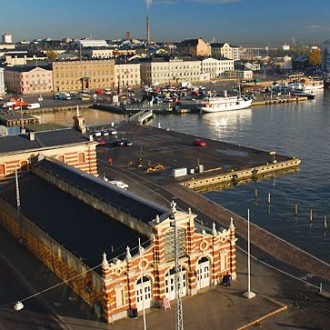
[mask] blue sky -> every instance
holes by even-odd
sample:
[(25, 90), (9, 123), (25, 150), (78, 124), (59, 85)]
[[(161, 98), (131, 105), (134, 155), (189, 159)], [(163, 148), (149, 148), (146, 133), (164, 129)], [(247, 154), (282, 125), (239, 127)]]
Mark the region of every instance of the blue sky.
[(179, 41), (189, 38), (201, 37), (207, 41), (227, 42), (238, 45), (249, 45), (257, 43), (268, 46), (277, 45), (285, 42), (292, 43), (294, 38), (296, 43), (318, 44), (330, 38), (330, 0), (8, 0), (1, 4), (0, 34), (8, 33), (13, 35), (14, 42), (24, 39), (44, 38), (48, 37), (56, 39), (67, 37), (79, 38), (84, 37), (91, 37), (97, 39), (111, 39), (124, 38), (126, 32), (130, 31), (133, 38), (146, 38), (145, 18), (149, 17), (151, 29), (151, 39), (155, 41)]

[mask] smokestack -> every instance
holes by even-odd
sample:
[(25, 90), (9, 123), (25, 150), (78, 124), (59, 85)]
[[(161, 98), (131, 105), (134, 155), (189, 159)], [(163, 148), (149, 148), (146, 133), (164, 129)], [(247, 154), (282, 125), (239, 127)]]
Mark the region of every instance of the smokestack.
[(147, 45), (151, 44), (150, 43), (150, 29), (149, 18), (147, 15), (146, 20), (146, 37)]

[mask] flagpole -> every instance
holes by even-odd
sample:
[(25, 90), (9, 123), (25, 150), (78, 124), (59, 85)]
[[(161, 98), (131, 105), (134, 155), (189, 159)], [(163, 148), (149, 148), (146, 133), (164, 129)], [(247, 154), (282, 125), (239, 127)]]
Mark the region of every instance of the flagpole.
[(247, 259), (248, 265), (247, 263), (248, 271), (248, 291), (243, 294), (246, 298), (250, 299), (255, 297), (256, 295), (255, 293), (251, 291), (251, 275), (250, 256), (250, 210), (248, 209), (247, 228)]

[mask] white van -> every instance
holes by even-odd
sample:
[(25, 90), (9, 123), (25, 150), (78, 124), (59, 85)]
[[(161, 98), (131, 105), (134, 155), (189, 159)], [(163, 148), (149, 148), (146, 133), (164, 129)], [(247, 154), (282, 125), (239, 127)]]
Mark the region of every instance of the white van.
[(33, 109), (37, 109), (41, 107), (40, 103), (30, 103), (32, 104), (28, 104), (27, 109), (29, 110)]

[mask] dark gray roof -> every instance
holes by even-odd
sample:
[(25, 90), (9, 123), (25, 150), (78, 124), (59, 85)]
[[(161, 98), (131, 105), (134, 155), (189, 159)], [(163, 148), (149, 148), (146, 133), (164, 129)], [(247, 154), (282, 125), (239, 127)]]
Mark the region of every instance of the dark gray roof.
[(30, 141), (27, 136), (23, 135), (18, 135), (20, 136), (10, 136), (0, 137), (0, 154), (3, 153), (14, 152), (23, 150), (36, 149), (40, 147), (37, 142), (38, 141)]
[(148, 223), (156, 218), (157, 215), (161, 217), (167, 210), (153, 203), (141, 199), (135, 195), (114, 187), (110, 184), (101, 179), (81, 171), (61, 162), (55, 160), (43, 159), (34, 165), (52, 174), (52, 176), (56, 176), (73, 186), (77, 187), (82, 190), (117, 208), (146, 223)]
[(74, 129), (70, 128), (66, 128), (62, 129), (48, 131), (35, 132), (35, 140), (30, 140), (27, 134), (15, 136), (0, 137), (0, 154), (2, 153), (15, 152), (48, 147), (61, 146), (72, 144), (77, 144), (87, 142), (87, 138), (82, 136), (82, 134)]
[[(149, 245), (149, 238), (129, 228), (117, 221), (94, 209), (90, 206), (75, 198), (31, 173), (19, 177), (19, 187), (21, 207), (22, 214), (71, 252), (82, 259), (88, 266), (93, 267), (102, 262), (102, 253), (106, 252), (109, 259), (116, 257), (124, 259), (126, 251), (126, 246), (135, 247), (138, 245), (138, 238), (140, 238), (143, 246)], [(0, 192), (0, 198), (4, 199), (16, 208), (16, 198), (15, 181), (3, 186)], [(137, 253), (137, 249), (132, 249), (131, 254)]]

